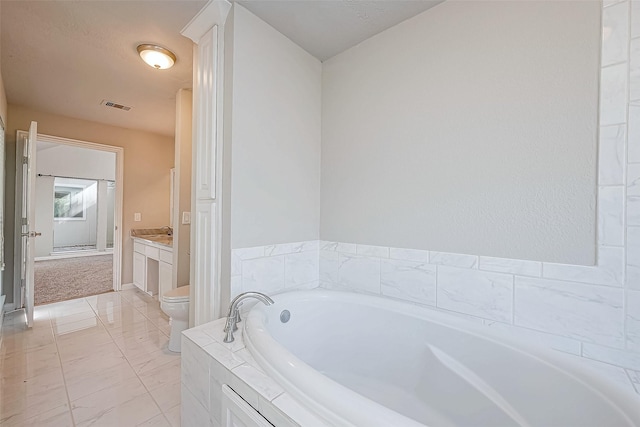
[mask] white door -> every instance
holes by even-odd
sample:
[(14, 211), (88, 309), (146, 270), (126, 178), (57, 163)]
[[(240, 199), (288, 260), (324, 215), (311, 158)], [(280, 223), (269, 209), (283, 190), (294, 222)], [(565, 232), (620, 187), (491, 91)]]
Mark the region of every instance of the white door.
[(34, 189), (36, 174), (36, 158), (34, 154), (37, 137), (37, 122), (31, 122), (29, 132), (27, 136), (23, 138), (22, 185), (22, 225), (21, 229), (22, 235), (22, 258), (21, 267), (22, 289), (22, 302), (26, 312), (27, 324), (30, 328), (33, 324), (34, 312), (34, 274), (35, 238), (40, 234), (33, 229), (35, 222), (35, 193)]

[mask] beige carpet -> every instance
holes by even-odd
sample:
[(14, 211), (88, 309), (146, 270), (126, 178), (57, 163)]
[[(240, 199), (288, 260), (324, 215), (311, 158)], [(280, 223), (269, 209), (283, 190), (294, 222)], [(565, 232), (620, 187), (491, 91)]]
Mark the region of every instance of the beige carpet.
[(40, 261), (35, 261), (35, 294), (34, 301), (36, 305), (60, 301), (107, 292), (113, 290), (113, 275), (112, 270), (113, 254)]

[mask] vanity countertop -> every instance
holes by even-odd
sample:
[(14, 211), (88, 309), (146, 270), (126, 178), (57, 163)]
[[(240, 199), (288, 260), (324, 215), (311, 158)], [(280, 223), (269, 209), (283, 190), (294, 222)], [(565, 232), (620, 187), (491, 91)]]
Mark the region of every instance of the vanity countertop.
[(173, 244), (173, 237), (165, 234), (163, 235), (150, 235), (130, 236), (135, 240), (139, 240), (147, 242), (159, 244), (167, 247), (172, 248)]
[(168, 227), (162, 227), (164, 228), (140, 229), (131, 229), (131, 235), (132, 239), (141, 241), (141, 243), (153, 243), (161, 245), (172, 249), (173, 243), (173, 236), (168, 234)]

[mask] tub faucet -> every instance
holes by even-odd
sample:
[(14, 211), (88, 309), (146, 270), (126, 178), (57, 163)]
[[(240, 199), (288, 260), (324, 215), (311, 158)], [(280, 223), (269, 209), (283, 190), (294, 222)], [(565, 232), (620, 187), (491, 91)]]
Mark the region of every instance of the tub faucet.
[(237, 325), (241, 320), (239, 312), (239, 308), (242, 304), (243, 300), (250, 298), (254, 298), (268, 306), (273, 304), (275, 302), (268, 296), (258, 292), (245, 292), (235, 297), (232, 301), (230, 305), (224, 330), (226, 334), (223, 342), (229, 343), (234, 341), (233, 331), (237, 330)]

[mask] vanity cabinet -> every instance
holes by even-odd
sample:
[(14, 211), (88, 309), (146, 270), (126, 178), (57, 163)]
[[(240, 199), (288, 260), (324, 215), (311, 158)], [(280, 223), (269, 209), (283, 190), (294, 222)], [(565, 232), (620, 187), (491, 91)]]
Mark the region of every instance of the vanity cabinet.
[(165, 293), (172, 288), (172, 277), (173, 271), (171, 262), (159, 261), (159, 289), (160, 295)]
[(144, 286), (146, 277), (145, 273), (146, 267), (146, 259), (144, 253), (134, 252), (133, 257), (133, 284), (144, 291)]
[(151, 295), (163, 294), (172, 288), (172, 263), (173, 255), (171, 246), (138, 237), (134, 237), (133, 270), (133, 284), (141, 290)]

